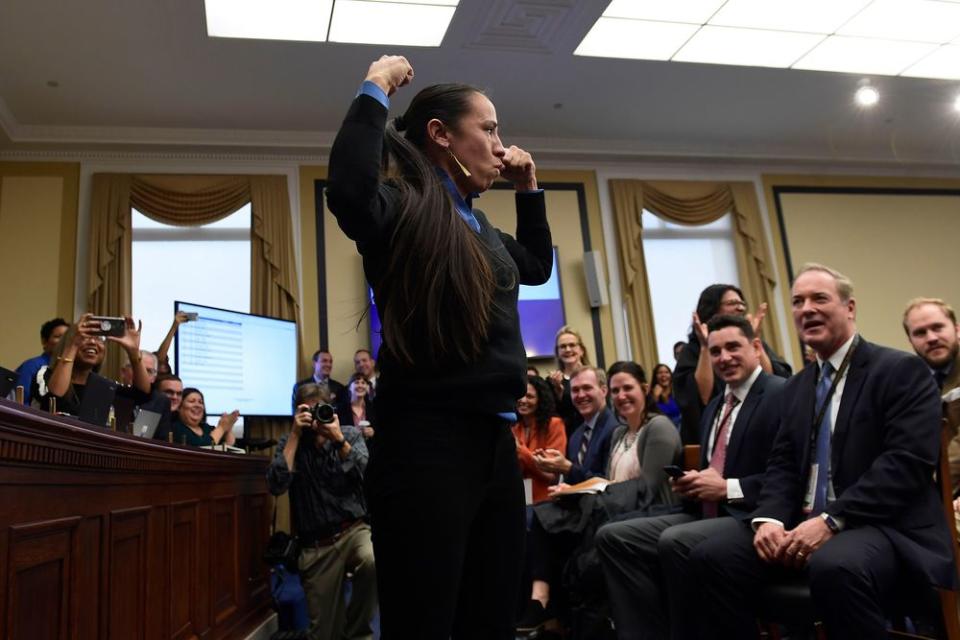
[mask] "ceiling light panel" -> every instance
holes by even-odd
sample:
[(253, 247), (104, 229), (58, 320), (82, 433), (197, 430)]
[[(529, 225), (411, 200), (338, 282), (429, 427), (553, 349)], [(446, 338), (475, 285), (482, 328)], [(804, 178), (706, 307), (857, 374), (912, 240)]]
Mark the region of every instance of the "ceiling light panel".
[(712, 25), (742, 27), (826, 34), (831, 34), (871, 2), (868, 0), (728, 0), (708, 22)]
[(672, 0), (668, 1), (658, 0), (612, 0), (604, 12), (603, 17), (625, 18), (639, 20), (679, 22), (702, 25), (724, 4), (724, 0)]
[(397, 2), (356, 0), (335, 0), (329, 38), (330, 42), (399, 45), (433, 47), (440, 45), (456, 9), (456, 3), (440, 3), (418, 4)]
[(204, 0), (208, 35), (212, 37), (237, 38), (248, 38), (301, 41), (325, 41), (333, 0), (273, 0), (267, 3), (260, 0)]
[(677, 61), (787, 68), (797, 61), (824, 39), (825, 35), (764, 30), (706, 26), (696, 33), (672, 59)]
[(381, 2), (393, 4), (407, 4), (424, 5), (447, 6), (457, 6), (460, 0), (410, 0), (407, 2), (395, 0), (365, 0), (371, 2)]
[(875, 0), (871, 4), (837, 31), (837, 35), (843, 35), (934, 43), (939, 44), (946, 43), (960, 35), (960, 3), (946, 2), (939, 0)]
[(792, 67), (799, 69), (886, 75), (897, 75), (916, 62), (936, 49), (937, 45), (921, 43), (836, 36), (830, 36)]
[(575, 51), (575, 55), (601, 57), (659, 60), (669, 60), (686, 41), (699, 29), (699, 25), (601, 17), (591, 29)]
[(960, 80), (960, 45), (947, 45), (939, 48), (903, 72), (902, 76), (915, 77)]

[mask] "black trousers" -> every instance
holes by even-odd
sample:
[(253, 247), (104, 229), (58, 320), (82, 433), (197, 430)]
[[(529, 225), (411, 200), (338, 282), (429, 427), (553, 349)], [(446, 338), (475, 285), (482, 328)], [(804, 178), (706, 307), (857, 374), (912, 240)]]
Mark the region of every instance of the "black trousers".
[[(888, 538), (876, 528), (868, 526), (842, 531), (812, 553), (803, 572), (809, 582), (816, 613), (824, 624), (829, 639), (881, 639), (887, 637), (884, 605), (889, 602), (897, 584), (905, 579), (903, 569)], [(786, 578), (791, 571), (764, 563), (753, 548), (754, 533), (747, 522), (738, 527), (724, 531), (696, 546), (690, 554), (691, 568), (705, 595), (704, 613), (701, 617), (701, 638), (719, 638), (741, 640), (758, 637), (754, 606), (759, 592), (767, 581)]]
[(514, 616), (522, 569), (525, 526), (524, 495), (514, 441), (508, 424), (495, 417), (449, 417), (381, 420), (366, 474), (366, 491), (371, 514), (383, 640), (514, 639)]

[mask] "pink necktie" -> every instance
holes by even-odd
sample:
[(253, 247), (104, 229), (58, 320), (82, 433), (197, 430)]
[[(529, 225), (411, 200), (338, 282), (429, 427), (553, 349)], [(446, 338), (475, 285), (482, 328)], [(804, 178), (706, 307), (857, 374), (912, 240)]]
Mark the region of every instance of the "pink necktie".
[[(727, 392), (725, 399), (721, 420), (717, 429), (713, 451), (708, 468), (714, 469), (723, 478), (727, 446), (727, 436), (728, 428), (734, 407), (738, 404), (740, 400), (731, 392)], [(718, 517), (718, 504), (714, 501), (703, 501), (704, 516), (708, 518)]]

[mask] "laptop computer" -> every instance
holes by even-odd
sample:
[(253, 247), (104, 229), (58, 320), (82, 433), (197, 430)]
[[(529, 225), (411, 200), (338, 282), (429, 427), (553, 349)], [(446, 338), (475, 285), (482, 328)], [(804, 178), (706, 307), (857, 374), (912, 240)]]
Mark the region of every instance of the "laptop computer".
[(90, 373), (80, 405), (78, 418), (83, 421), (98, 426), (109, 426), (109, 412), (114, 400), (118, 383), (97, 374)]
[(131, 431), (133, 435), (151, 440), (154, 436), (161, 418), (161, 414), (153, 411), (141, 409), (134, 418)]
[(5, 398), (10, 395), (16, 386), (18, 377), (16, 372), (0, 367), (0, 398)]

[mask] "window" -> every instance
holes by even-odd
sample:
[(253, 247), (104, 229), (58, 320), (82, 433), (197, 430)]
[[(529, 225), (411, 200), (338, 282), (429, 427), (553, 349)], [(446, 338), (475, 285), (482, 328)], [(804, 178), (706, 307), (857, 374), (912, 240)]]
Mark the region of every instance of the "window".
[[(132, 305), (134, 318), (142, 320), (141, 349), (157, 351), (173, 320), (174, 301), (179, 300), (247, 313), (250, 309), (250, 235), (251, 213), (248, 203), (236, 212), (214, 223), (195, 227), (178, 227), (156, 222), (134, 209), (132, 213)], [(172, 367), (174, 350), (172, 345), (169, 354)]]
[(700, 226), (686, 226), (668, 222), (645, 210), (642, 215), (643, 244), (660, 362), (673, 363), (673, 344), (681, 340), (686, 341), (699, 294), (707, 286), (714, 283), (727, 283), (740, 286), (733, 240), (732, 217), (729, 213), (711, 224)]

